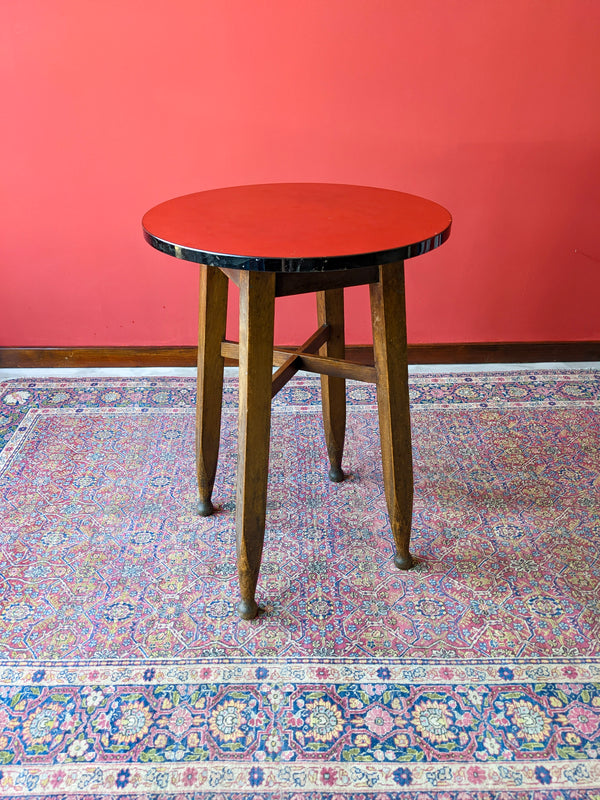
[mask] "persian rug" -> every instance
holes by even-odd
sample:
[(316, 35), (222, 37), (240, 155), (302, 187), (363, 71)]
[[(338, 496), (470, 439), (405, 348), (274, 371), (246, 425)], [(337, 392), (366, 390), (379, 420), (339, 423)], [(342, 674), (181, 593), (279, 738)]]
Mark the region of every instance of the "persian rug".
[(383, 491), (374, 388), (350, 382), (344, 483), (330, 484), (321, 424), (319, 383), (310, 377), (293, 380), (274, 400), (266, 539), (257, 597), (267, 611), (251, 623), (238, 620), (234, 525), (237, 406), (235, 379), (226, 381), (220, 461), (214, 498), (219, 512), (206, 519), (195, 514), (193, 379), (16, 379), (0, 383), (0, 798), (210, 798), (214, 800), (525, 800), (580, 800), (600, 797), (600, 373), (583, 370), (416, 376), (411, 378), (415, 497), (412, 549), (418, 564), (411, 572), (396, 571)]

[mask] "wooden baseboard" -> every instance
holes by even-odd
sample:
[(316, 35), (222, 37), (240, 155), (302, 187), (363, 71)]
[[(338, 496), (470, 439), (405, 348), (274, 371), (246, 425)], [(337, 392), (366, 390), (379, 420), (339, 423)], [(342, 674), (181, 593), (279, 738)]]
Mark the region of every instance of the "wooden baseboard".
[[(194, 367), (196, 360), (196, 348), (192, 346), (143, 347), (44, 347), (30, 348), (0, 347), (0, 368), (42, 368), (141, 367)], [(600, 341), (582, 341), (578, 342), (513, 342), (428, 344), (408, 345), (408, 359), (410, 364), (460, 364), (600, 361)], [(370, 345), (357, 345), (347, 347), (347, 359), (364, 364), (372, 364), (372, 349)]]
[(0, 348), (0, 368), (82, 368), (105, 367), (184, 367), (195, 366), (197, 348), (192, 346), (125, 347), (115, 346), (113, 347), (82, 347), (66, 348), (58, 347), (36, 348)]

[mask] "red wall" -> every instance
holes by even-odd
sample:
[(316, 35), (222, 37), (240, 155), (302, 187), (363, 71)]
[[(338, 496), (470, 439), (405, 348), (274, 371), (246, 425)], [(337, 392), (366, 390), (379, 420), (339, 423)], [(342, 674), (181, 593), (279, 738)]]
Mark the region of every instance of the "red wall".
[[(452, 239), (438, 251), (408, 263), (409, 339), (413, 342), (600, 339), (600, 156), (600, 2), (593, 0), (161, 0), (22, 0), (3, 4), (0, 51), (3, 79), (1, 252), (2, 290), (0, 344), (12, 346), (154, 345), (195, 342), (197, 268), (152, 251), (142, 240), (140, 219), (145, 209), (172, 196), (221, 185), (288, 180), (346, 182), (395, 188), (427, 196), (450, 208), (455, 220)], [(279, 300), (277, 340), (292, 343), (313, 331), (312, 297)], [(353, 343), (370, 340), (365, 290), (348, 291), (348, 337)]]

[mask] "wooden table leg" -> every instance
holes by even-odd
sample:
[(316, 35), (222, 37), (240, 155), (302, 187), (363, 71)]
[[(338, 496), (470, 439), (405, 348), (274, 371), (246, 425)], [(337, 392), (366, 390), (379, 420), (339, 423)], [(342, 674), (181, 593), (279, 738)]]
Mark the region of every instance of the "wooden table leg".
[(239, 408), (239, 425), (236, 514), (237, 552), (241, 599), (237, 612), (244, 619), (253, 619), (258, 612), (255, 594), (261, 560), (264, 536), (269, 454), (275, 285), (275, 274), (250, 271), (241, 271), (240, 276)]
[(409, 569), (414, 563), (409, 550), (412, 517), (413, 485), (411, 437), (408, 378), (404, 275), (403, 262), (379, 266), (379, 282), (370, 285), (370, 294), (380, 431), (385, 492), (391, 526), (396, 546), (394, 562), (399, 569)]
[(217, 465), (220, 435), (224, 362), (221, 352), (221, 342), (225, 338), (228, 280), (217, 268), (200, 265), (200, 288), (196, 423), (196, 457), (199, 498), (198, 510), (200, 515), (207, 516), (213, 513), (214, 509), (211, 500)]
[[(341, 467), (344, 445), (346, 421), (346, 399), (344, 378), (322, 375), (321, 380), (323, 419), (326, 443), (330, 463), (329, 478), (334, 482), (344, 481), (344, 474)], [(344, 299), (343, 288), (337, 288), (317, 292), (318, 325), (329, 324), (330, 334), (328, 341), (320, 348), (320, 355), (341, 359), (345, 359), (344, 308)]]

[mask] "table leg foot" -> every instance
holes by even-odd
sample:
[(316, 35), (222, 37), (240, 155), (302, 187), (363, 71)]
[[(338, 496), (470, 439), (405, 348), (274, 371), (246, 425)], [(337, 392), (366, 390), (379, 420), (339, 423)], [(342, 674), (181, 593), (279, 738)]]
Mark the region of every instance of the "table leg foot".
[(332, 466), (328, 473), (329, 479), (333, 482), (337, 483), (343, 481), (345, 477), (344, 473), (341, 468), (336, 466)]
[(211, 515), (214, 513), (215, 509), (210, 499), (206, 500), (199, 500), (197, 508), (199, 516), (206, 517)]
[(407, 554), (401, 556), (397, 552), (394, 556), (394, 563), (397, 568), (401, 570), (409, 570), (416, 564), (410, 552), (405, 553)]
[(250, 600), (242, 600), (238, 603), (237, 608), (238, 614), (241, 619), (246, 620), (251, 620), (255, 618), (258, 614), (259, 609), (258, 605), (254, 599)]

